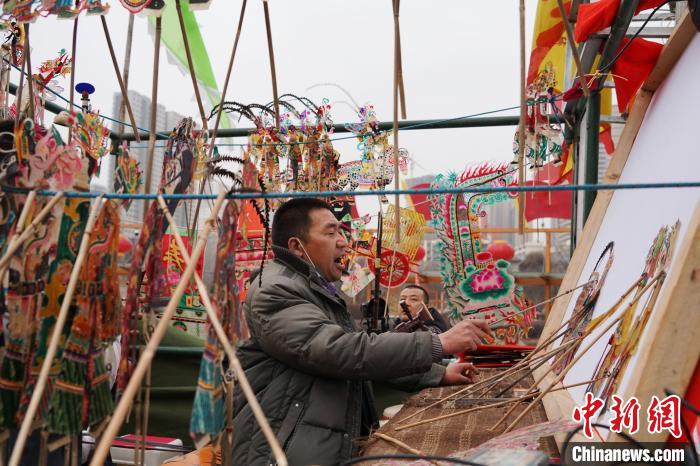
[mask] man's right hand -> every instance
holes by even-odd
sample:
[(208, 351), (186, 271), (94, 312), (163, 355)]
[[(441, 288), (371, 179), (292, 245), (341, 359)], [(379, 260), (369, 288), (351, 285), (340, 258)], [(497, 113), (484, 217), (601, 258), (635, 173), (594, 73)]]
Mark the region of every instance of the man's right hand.
[(487, 337), (492, 335), (491, 330), (485, 320), (464, 320), (455, 325), (446, 332), (439, 334), (440, 341), (442, 345), (444, 355), (450, 355), (465, 352), (470, 352), (475, 351), (478, 345)]

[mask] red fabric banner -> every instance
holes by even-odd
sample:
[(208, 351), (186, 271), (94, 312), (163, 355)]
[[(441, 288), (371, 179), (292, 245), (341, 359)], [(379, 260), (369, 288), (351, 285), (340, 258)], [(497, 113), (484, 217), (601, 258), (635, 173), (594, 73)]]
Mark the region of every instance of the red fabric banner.
[[(664, 45), (639, 38), (636, 38), (615, 62), (611, 70), (615, 84), (615, 89), (617, 97), (619, 111), (624, 112), (628, 111), (628, 107), (630, 102), (651, 72), (655, 65)], [(631, 41), (625, 38), (621, 44), (620, 49)]]
[[(598, 2), (582, 4), (579, 7), (577, 19), (574, 32), (575, 41), (578, 43), (584, 42), (592, 34), (611, 26), (620, 6), (621, 0), (602, 0)], [(663, 0), (641, 0), (635, 12), (635, 15), (642, 11), (657, 7), (665, 1)]]

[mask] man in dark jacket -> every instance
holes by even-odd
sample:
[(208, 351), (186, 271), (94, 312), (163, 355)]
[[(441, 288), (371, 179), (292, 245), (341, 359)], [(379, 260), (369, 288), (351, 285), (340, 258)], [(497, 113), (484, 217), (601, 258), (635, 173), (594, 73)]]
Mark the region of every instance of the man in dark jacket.
[[(317, 199), (301, 198), (286, 202), (276, 212), (272, 229), (272, 240), (275, 259), (264, 267), (261, 284), (254, 279), (243, 306), (252, 337), (239, 348), (238, 355), (258, 400), (287, 456), (290, 465), (332, 465), (352, 457), (356, 450), (352, 439), (368, 434), (377, 422), (370, 380), (388, 380), (413, 390), (431, 386), (470, 383), (473, 369), (470, 364), (457, 364), (446, 367), (434, 363), (445, 355), (472, 350), (490, 331), (484, 321), (464, 321), (438, 336), (429, 332), (369, 334), (358, 331), (343, 301), (337, 294), (335, 285), (342, 273), (341, 259), (348, 245), (339, 223), (326, 203)], [(270, 449), (244, 397), (238, 390), (234, 398), (233, 465), (264, 465), (275, 464)]]
[(424, 310), (429, 314), (430, 318), (424, 321), (424, 325), (430, 331), (434, 333), (441, 333), (445, 332), (451, 327), (449, 323), (441, 313), (436, 309), (429, 306), (429, 295), (426, 289), (419, 285), (413, 284), (409, 284), (402, 289), (399, 298), (402, 308), (405, 304), (406, 310), (401, 308), (395, 321), (395, 325), (414, 319)]

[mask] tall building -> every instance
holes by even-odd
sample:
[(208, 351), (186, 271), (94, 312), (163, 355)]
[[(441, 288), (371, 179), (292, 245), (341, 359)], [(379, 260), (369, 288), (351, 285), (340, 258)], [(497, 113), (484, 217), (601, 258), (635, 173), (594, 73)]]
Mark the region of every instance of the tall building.
[[(128, 94), (136, 125), (141, 128), (150, 128), (151, 100), (147, 97), (130, 90)], [(156, 114), (156, 131), (162, 133), (169, 133), (184, 116), (172, 111), (167, 111), (165, 106), (158, 104)], [(151, 178), (151, 192), (156, 192), (159, 185), (163, 166), (163, 158), (165, 141), (156, 141), (155, 150), (153, 156), (153, 164)], [(141, 223), (144, 215), (144, 201), (135, 200), (122, 220), (126, 223)], [(138, 160), (145, 175), (147, 167), (147, 141), (140, 143), (132, 143), (131, 155)], [(174, 216), (177, 225), (185, 227), (187, 218), (185, 208), (181, 206), (177, 210)], [(121, 93), (114, 93), (112, 115), (119, 115), (122, 101)], [(112, 188), (114, 173), (114, 163), (109, 163), (108, 187)], [(112, 131), (119, 133), (121, 129), (119, 124), (113, 123)], [(129, 133), (132, 129), (127, 125), (124, 130)], [(123, 119), (128, 122), (128, 116)], [(147, 182), (144, 178), (144, 187)]]

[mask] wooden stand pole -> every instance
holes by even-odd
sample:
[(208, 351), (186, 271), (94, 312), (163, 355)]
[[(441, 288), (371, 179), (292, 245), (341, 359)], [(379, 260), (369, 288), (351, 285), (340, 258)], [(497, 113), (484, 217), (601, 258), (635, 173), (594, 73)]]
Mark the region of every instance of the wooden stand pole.
[[(26, 241), (36, 228), (52, 210), (53, 208), (64, 196), (64, 192), (59, 192), (53, 196), (53, 197), (36, 216), (26, 230), (22, 231), (22, 232), (15, 242), (9, 244), (4, 256), (0, 260), (0, 271), (4, 270), (19, 247)], [(27, 199), (27, 204), (34, 191), (31, 191)]]
[(584, 76), (583, 68), (578, 50), (575, 42), (573, 29), (564, 8), (563, 1), (561, 0), (557, 0), (558, 7), (564, 24), (567, 38), (567, 42), (572, 53), (577, 70), (577, 78), (585, 97), (590, 97), (590, 92)]
[[(15, 128), (19, 127), (21, 112), (24, 82), (25, 78), (26, 60), (23, 60), (20, 70), (19, 82), (15, 102), (16, 102), (15, 121)], [(8, 84), (9, 82), (9, 76), (8, 78)]]
[[(222, 345), (234, 372), (239, 381), (244, 395), (272, 450), (278, 465), (286, 465), (287, 461), (284, 453), (251, 387), (243, 369), (216, 313), (209, 296), (208, 291), (199, 274), (195, 271), (193, 276), (199, 292), (201, 301), (206, 310), (210, 323), (214, 329), (219, 341)], [(174, 235), (175, 239), (186, 266), (194, 263), (179, 235)], [(158, 201), (161, 208), (172, 229), (176, 227), (175, 221), (169, 211), (163, 197), (159, 196)]]
[(220, 124), (221, 116), (223, 112), (223, 104), (226, 98), (234, 61), (240, 37), (247, 1), (248, 0), (243, 0), (237, 29), (235, 37), (232, 51), (223, 87), (221, 100), (218, 108), (214, 127), (211, 133), (211, 141), (209, 151), (209, 158), (212, 157), (215, 145), (214, 142), (216, 138), (218, 129)]
[[(123, 77), (125, 88), (128, 89), (129, 85), (130, 65), (133, 40), (134, 19), (135, 15), (130, 13), (127, 28), (127, 35), (125, 47), (125, 52), (123, 72)], [(123, 122), (126, 112), (126, 108), (125, 101), (122, 99), (120, 103), (119, 114), (119, 118), (120, 122)], [(123, 134), (125, 127), (123, 123), (119, 123), (119, 135)]]
[[(398, 124), (399, 108), (399, 78), (401, 62), (400, 59), (400, 44), (399, 21), (400, 0), (393, 0), (394, 36), (394, 65), (393, 88), (393, 140), (394, 152), (393, 156), (394, 172), (394, 187), (397, 192), (400, 188), (399, 151), (399, 128)], [(395, 198), (395, 237), (396, 249), (398, 249), (401, 236), (401, 227), (400, 196), (396, 193)]]
[(207, 237), (225, 200), (226, 192), (222, 191), (217, 197), (209, 219), (204, 227), (202, 234), (198, 239), (192, 255), (192, 262), (186, 267), (176, 288), (151, 337), (138, 362), (114, 413), (113, 417), (99, 441), (95, 453), (91, 462), (91, 466), (102, 466), (108, 453), (111, 443), (116, 436), (125, 418), (131, 404), (160, 343), (169, 327), (170, 321), (185, 290), (195, 270), (195, 265), (204, 250)]
[[(242, 29), (242, 25), (247, 4), (247, 0), (243, 0), (242, 3), (237, 30), (235, 37), (232, 51), (222, 91), (222, 95), (217, 112), (214, 126), (210, 133), (210, 144), (208, 154), (208, 159), (211, 160), (214, 151), (216, 139), (223, 111), (223, 103), (225, 102), (235, 57)], [(197, 200), (191, 231), (196, 232), (201, 204), (201, 199)], [(201, 185), (200, 194), (204, 192), (204, 179)]]
[[(153, 161), (156, 139), (156, 124), (158, 93), (159, 69), (159, 63), (162, 25), (161, 24), (162, 17), (157, 17), (155, 21), (154, 53), (152, 79), (151, 102), (148, 144), (144, 192), (150, 194), (152, 186)], [(149, 201), (144, 199), (143, 220), (144, 222), (149, 208)]]
[[(77, 38), (79, 15), (74, 18), (72, 41), (71, 52), (71, 75), (70, 80), (69, 103), (68, 112), (72, 115), (74, 106), (75, 82), (76, 62), (77, 42)], [(72, 139), (72, 132), (73, 130), (72, 125), (69, 127), (68, 140), (69, 144)]]
[[(29, 98), (29, 102), (27, 116), (28, 117), (33, 120), (35, 111), (34, 104), (34, 85), (35, 81), (33, 75), (31, 60), (31, 52), (29, 38), (30, 23), (25, 23), (24, 27), (25, 29), (25, 58), (27, 66), (27, 79)], [(20, 104), (17, 108), (17, 112), (20, 112), (21, 108), (21, 101)]]
[[(36, 190), (32, 190), (28, 194), (19, 218), (16, 224), (16, 229), (8, 244), (7, 250), (15, 248), (14, 244), (16, 243), (23, 232), (27, 217), (31, 209), (36, 196)], [(9, 266), (9, 259), (6, 264), (0, 268), (0, 282), (3, 282), (5, 274)]]
[(122, 94), (122, 98), (125, 103), (134, 135), (134, 137), (137, 142), (141, 142), (139, 132), (135, 120), (128, 95), (128, 91), (125, 86), (117, 61), (110, 35), (107, 23), (104, 15), (101, 15), (100, 18), (105, 37), (107, 42), (114, 69), (120, 88)]
[(268, 50), (271, 72), (273, 95), (275, 114), (275, 127), (279, 130), (280, 120), (279, 103), (274, 54), (270, 22), (268, 0), (263, 0), (264, 15), (266, 28), (268, 46)]
[(207, 118), (204, 109), (200, 93), (193, 62), (188, 38), (182, 12), (181, 0), (176, 0), (176, 7), (178, 15), (178, 18), (184, 45), (189, 71), (193, 87), (196, 101), (198, 105), (200, 116), (204, 130), (206, 131), (208, 127), (207, 122)]
[[(520, 187), (524, 186), (525, 174), (525, 163), (524, 159), (525, 147), (525, 123), (527, 115), (526, 90), (526, 62), (525, 39), (525, 0), (520, 0), (519, 5), (520, 45), (520, 97), (521, 103), (519, 127), (518, 128), (518, 182)], [(525, 193), (522, 190), (518, 195), (518, 225), (520, 235), (524, 234), (525, 197)]]

